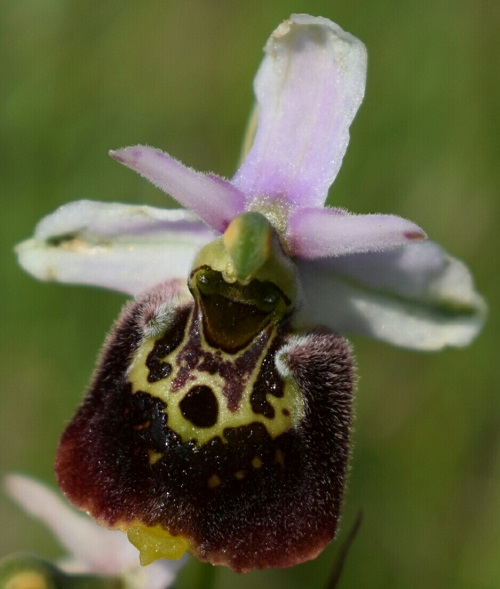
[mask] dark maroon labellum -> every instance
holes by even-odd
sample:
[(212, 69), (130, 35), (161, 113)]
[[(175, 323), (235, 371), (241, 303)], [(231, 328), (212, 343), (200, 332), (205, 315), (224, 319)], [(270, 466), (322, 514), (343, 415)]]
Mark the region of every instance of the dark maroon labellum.
[(70, 500), (103, 524), (113, 528), (149, 530), (183, 542), (186, 549), (202, 560), (227, 566), (238, 572), (294, 565), (317, 556), (335, 534), (344, 489), (349, 450), (353, 372), (349, 344), (326, 328), (295, 334), (287, 318), (266, 325), (264, 311), (258, 313), (260, 331), (237, 349), (224, 350), (205, 338), (203, 313), (198, 299), (174, 304), (170, 283), (164, 283), (125, 307), (106, 343), (97, 371), (81, 407), (64, 433), (57, 453), (56, 468), (59, 484)]

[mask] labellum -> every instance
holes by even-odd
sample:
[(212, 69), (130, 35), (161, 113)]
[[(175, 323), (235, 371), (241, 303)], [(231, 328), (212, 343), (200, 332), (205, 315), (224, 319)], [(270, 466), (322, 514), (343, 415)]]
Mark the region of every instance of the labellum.
[(62, 437), (55, 464), (59, 485), (70, 500), (105, 526), (126, 531), (131, 542), (139, 549), (142, 565), (160, 558), (179, 558), (187, 550), (201, 560), (242, 572), (270, 567), (288, 567), (317, 556), (334, 536), (341, 506), (349, 454), (353, 368), (348, 342), (325, 327), (297, 327), (294, 314), (300, 303), (300, 289), (294, 264), (283, 250), (279, 237), (267, 219), (258, 212), (246, 212), (233, 219), (223, 236), (209, 243), (197, 254), (188, 279), (188, 290), (178, 279), (161, 283), (127, 305), (106, 340), (100, 361), (84, 401)]

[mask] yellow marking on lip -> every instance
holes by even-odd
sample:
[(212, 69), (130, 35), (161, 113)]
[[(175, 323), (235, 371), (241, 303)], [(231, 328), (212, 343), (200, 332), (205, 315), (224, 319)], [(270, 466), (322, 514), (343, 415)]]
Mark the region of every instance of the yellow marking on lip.
[(275, 462), (279, 464), (280, 466), (284, 466), (284, 457), (283, 452), (279, 449), (277, 449), (275, 453)]
[(146, 526), (142, 524), (137, 524), (129, 527), (127, 531), (127, 536), (129, 540), (140, 552), (140, 564), (143, 566), (149, 565), (156, 560), (163, 558), (173, 560), (179, 560), (189, 548), (189, 542), (184, 536), (171, 534), (158, 525), (154, 526)]
[(137, 431), (142, 431), (140, 430), (148, 429), (152, 423), (148, 420), (144, 422), (144, 423), (133, 426), (133, 429)]
[(258, 469), (262, 467), (263, 466), (263, 462), (261, 458), (257, 456), (252, 459), (252, 466), (254, 469)]
[(151, 449), (147, 449), (148, 460), (150, 465), (153, 465), (157, 463), (163, 456), (163, 454), (159, 452), (157, 452)]
[[(275, 416), (271, 419), (253, 411), (251, 403), (252, 390), (259, 373), (262, 368), (262, 363), (276, 336), (275, 327), (245, 384), (239, 407), (236, 411), (230, 411), (227, 405), (227, 400), (222, 391), (226, 381), (217, 373), (211, 374), (206, 371), (193, 370), (183, 387), (175, 392), (171, 393), (171, 384), (180, 370), (175, 361), (178, 355), (188, 343), (190, 326), (193, 316), (192, 311), (186, 327), (186, 332), (180, 345), (171, 353), (162, 359), (173, 367), (169, 376), (156, 382), (148, 382), (149, 369), (146, 365), (147, 357), (161, 337), (145, 339), (134, 356), (127, 375), (132, 387), (132, 393), (144, 392), (162, 400), (166, 405), (165, 411), (168, 416), (168, 427), (180, 436), (183, 442), (195, 440), (197, 445), (201, 446), (217, 436), (226, 442), (223, 430), (227, 428), (235, 428), (260, 422), (265, 426), (271, 437), (275, 438), (297, 425), (304, 417), (304, 405), (302, 395), (297, 383), (289, 378), (284, 379), (284, 395), (280, 398), (268, 393), (266, 399), (274, 409)], [(180, 402), (192, 386), (207, 386), (213, 391), (218, 403), (218, 422), (212, 427), (197, 427), (184, 417), (180, 408)], [(248, 346), (232, 356), (221, 350), (217, 351), (221, 361), (235, 363), (237, 359), (247, 351)], [(203, 351), (214, 354), (215, 350), (208, 345), (201, 335), (201, 346)]]
[(207, 483), (208, 483), (208, 488), (213, 489), (221, 485), (221, 481), (220, 477), (216, 474), (215, 474), (211, 476), (210, 476)]

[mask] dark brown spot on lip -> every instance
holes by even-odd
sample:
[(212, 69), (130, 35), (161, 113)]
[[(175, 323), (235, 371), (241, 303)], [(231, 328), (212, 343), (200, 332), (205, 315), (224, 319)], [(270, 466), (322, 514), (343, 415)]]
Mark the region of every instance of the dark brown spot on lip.
[(146, 364), (150, 370), (147, 377), (147, 382), (153, 383), (168, 377), (171, 373), (172, 367), (169, 363), (155, 360), (155, 362), (149, 362), (149, 356)]
[(159, 339), (155, 343), (153, 348), (146, 358), (146, 365), (149, 370), (147, 378), (148, 382), (153, 383), (168, 377), (172, 371), (172, 366), (168, 362), (164, 362), (163, 359), (180, 345), (184, 336), (188, 310), (183, 311), (185, 312), (179, 313), (174, 323), (168, 331)]
[(278, 338), (270, 348), (263, 361), (252, 391), (250, 399), (252, 409), (255, 414), (260, 414), (269, 419), (275, 418), (275, 409), (269, 401), (267, 397), (271, 395), (277, 398), (282, 398), (284, 395), (284, 384), (275, 367), (274, 360), (278, 345)]
[(196, 385), (190, 389), (181, 401), (179, 405), (182, 415), (195, 426), (202, 428), (207, 428), (216, 425), (218, 416), (218, 405), (216, 397), (211, 388), (205, 385)]

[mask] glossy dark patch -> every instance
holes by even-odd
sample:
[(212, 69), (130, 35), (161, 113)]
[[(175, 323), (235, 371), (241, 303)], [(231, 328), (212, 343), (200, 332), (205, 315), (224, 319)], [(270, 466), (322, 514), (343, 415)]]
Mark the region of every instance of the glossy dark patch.
[(265, 324), (269, 316), (268, 312), (261, 310), (254, 305), (231, 300), (218, 294), (201, 295), (204, 314), (204, 328), (206, 337), (210, 344), (229, 352), (235, 352), (246, 346), (259, 332)]
[(195, 426), (202, 428), (207, 428), (216, 425), (218, 416), (218, 404), (215, 395), (210, 387), (203, 385), (198, 385), (191, 388), (181, 401), (179, 405), (182, 415)]
[(195, 281), (190, 285), (203, 311), (203, 327), (205, 336), (210, 345), (230, 353), (234, 353), (244, 348), (267, 326), (276, 320), (276, 315), (279, 304), (283, 306), (280, 318), (285, 314), (285, 308), (291, 302), (275, 284), (254, 279), (249, 284), (243, 285), (237, 281), (229, 283), (225, 281), (221, 273), (213, 270), (205, 265), (194, 270), (190, 277)]

